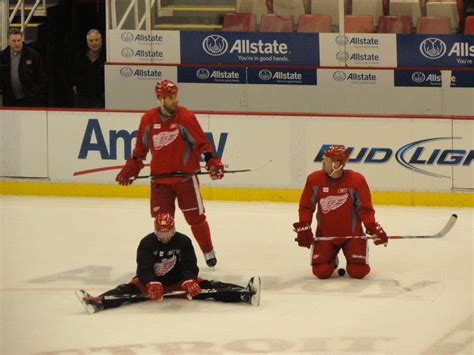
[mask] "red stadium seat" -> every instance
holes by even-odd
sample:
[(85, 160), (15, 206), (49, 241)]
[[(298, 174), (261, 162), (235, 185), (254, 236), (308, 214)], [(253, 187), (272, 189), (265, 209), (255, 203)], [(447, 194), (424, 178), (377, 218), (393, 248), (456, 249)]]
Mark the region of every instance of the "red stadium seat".
[(473, 35), (474, 35), (474, 16), (467, 16), (465, 19), (464, 34)]
[(345, 33), (374, 33), (373, 19), (372, 15), (345, 15)]
[(249, 32), (256, 31), (256, 18), (255, 14), (247, 13), (228, 13), (224, 15), (223, 27), (223, 31), (230, 32)]
[(331, 17), (328, 15), (318, 15), (315, 14), (311, 15), (301, 15), (299, 18), (297, 32), (312, 33), (327, 33), (331, 32)]
[(284, 15), (266, 14), (262, 16), (260, 27), (260, 32), (293, 32), (293, 28), (294, 18), (292, 15)]
[(417, 23), (416, 34), (450, 34), (451, 32), (450, 21), (448, 17), (431, 17), (425, 16), (427, 17), (419, 17)]
[(378, 24), (378, 33), (390, 33), (411, 34), (412, 32), (412, 18), (409, 16), (380, 16)]

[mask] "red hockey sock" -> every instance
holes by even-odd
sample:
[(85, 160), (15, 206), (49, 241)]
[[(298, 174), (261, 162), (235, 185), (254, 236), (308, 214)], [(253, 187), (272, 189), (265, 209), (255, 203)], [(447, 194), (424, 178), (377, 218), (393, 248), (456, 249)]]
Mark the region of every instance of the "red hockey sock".
[(348, 263), (346, 269), (347, 267), (347, 272), (351, 278), (360, 279), (364, 278), (370, 271), (370, 266), (366, 264), (356, 264)]
[(209, 252), (213, 250), (213, 245), (212, 243), (210, 229), (206, 219), (200, 223), (195, 225), (191, 225), (191, 230), (203, 253), (205, 253)]
[(320, 279), (326, 279), (330, 278), (334, 270), (334, 263), (329, 263), (331, 264), (314, 264), (312, 267), (313, 274), (319, 278)]

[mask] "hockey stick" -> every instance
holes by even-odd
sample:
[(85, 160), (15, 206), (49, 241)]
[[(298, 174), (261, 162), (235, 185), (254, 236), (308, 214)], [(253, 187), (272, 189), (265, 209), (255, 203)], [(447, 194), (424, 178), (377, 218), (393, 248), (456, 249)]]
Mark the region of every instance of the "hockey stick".
[[(150, 178), (155, 179), (175, 177), (189, 177), (195, 175), (207, 175), (211, 173), (208, 171), (200, 171), (192, 173), (185, 172), (181, 172), (177, 171), (179, 172), (174, 172), (154, 175), (150, 175), (138, 176), (134, 179), (141, 179)], [(269, 160), (269, 161), (262, 165), (258, 167), (250, 169), (250, 168), (246, 169), (230, 170), (224, 170), (224, 174), (250, 172), (258, 170), (266, 166), (272, 162), (272, 160)]]
[[(144, 301), (149, 299), (147, 294), (125, 294), (121, 295), (104, 295), (103, 298), (105, 300), (142, 300)], [(243, 294), (253, 295), (254, 293), (250, 291), (245, 289), (240, 289), (230, 288), (228, 289), (202, 289), (200, 294), (208, 294), (215, 295), (227, 293), (232, 292)], [(170, 297), (183, 295), (187, 295), (186, 291), (169, 291), (162, 296), (166, 297)]]
[[(457, 214), (452, 214), (449, 219), (445, 226), (437, 233), (430, 235), (396, 235), (388, 236), (388, 239), (435, 239), (444, 237), (453, 227), (457, 220)], [(314, 242), (319, 241), (328, 241), (340, 239), (363, 239), (367, 240), (372, 239), (378, 239), (377, 237), (369, 235), (367, 236), (344, 236), (322, 237), (315, 237), (313, 240)]]

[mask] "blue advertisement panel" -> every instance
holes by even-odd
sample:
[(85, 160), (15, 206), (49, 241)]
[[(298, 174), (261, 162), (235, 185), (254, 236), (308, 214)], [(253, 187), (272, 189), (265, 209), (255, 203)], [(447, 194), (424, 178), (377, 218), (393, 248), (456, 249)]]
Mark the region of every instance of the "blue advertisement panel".
[(199, 66), (197, 67), (178, 67), (178, 82), (189, 83), (202, 83), (235, 84), (246, 84), (246, 68), (242, 67), (235, 68), (223, 67), (209, 67)]
[(291, 69), (259, 68), (248, 68), (248, 84), (278, 84), (301, 85), (317, 85), (317, 71), (314, 69), (299, 69), (295, 70)]
[(303, 33), (274, 33), (244, 32), (220, 32), (216, 33), (187, 31), (180, 31), (181, 64), (232, 64), (289, 65), (306, 65), (319, 66), (319, 35)]
[(468, 88), (474, 88), (474, 71), (453, 71), (452, 74), (451, 87)]
[(394, 81), (395, 87), (442, 87), (441, 71), (439, 70), (419, 71), (421, 70), (394, 70)]
[(449, 67), (474, 67), (473, 63), (474, 59), (474, 36), (464, 35), (397, 35), (397, 58), (398, 66), (410, 66)]

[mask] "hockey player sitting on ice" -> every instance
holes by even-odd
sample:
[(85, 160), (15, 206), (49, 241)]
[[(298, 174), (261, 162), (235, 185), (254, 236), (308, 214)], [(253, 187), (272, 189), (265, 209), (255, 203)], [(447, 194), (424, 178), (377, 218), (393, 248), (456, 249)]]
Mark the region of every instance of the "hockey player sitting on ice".
[(241, 302), (259, 306), (261, 282), (259, 277), (252, 277), (246, 287), (223, 282), (206, 280), (198, 277), (198, 271), (197, 260), (191, 240), (185, 235), (176, 231), (173, 217), (167, 213), (158, 213), (155, 218), (154, 227), (154, 232), (149, 234), (142, 239), (137, 249), (137, 275), (127, 284), (123, 284), (98, 296), (93, 296), (82, 290), (75, 292), (79, 299), (89, 313), (93, 313), (105, 309), (118, 307), (125, 303), (151, 300), (161, 302), (164, 296), (171, 295), (185, 295), (189, 299), (213, 299), (224, 302)]
[[(374, 243), (387, 245), (388, 239), (387, 234), (375, 219), (375, 212), (372, 205), (370, 191), (365, 179), (361, 174), (351, 170), (345, 170), (344, 167), (349, 157), (349, 151), (343, 146), (330, 146), (324, 154), (322, 164), (322, 170), (313, 172), (308, 176), (299, 202), (299, 222), (292, 224), (297, 235), (298, 246), (310, 248), (314, 242), (312, 254), (312, 270), (314, 275), (321, 279), (330, 278), (337, 266), (337, 254), (342, 249), (347, 262), (347, 272), (351, 278), (362, 279), (371, 271), (368, 262), (368, 246), (367, 239), (353, 238), (318, 241), (317, 237), (352, 236), (364, 236), (361, 222), (365, 226), (367, 234), (375, 236)], [(317, 207), (316, 219), (317, 223), (316, 232), (316, 241), (313, 240), (313, 234), (311, 229), (312, 217)]]
[[(194, 114), (183, 106), (178, 105), (178, 86), (169, 80), (161, 80), (156, 84), (155, 93), (160, 106), (151, 109), (144, 113), (141, 119), (132, 155), (117, 176), (116, 179), (120, 185), (130, 185), (144, 166), (143, 162), (149, 151), (151, 155), (150, 171), (152, 176), (151, 181), (150, 212), (153, 218), (159, 212), (166, 212), (175, 215), (175, 199), (187, 222), (191, 226), (191, 230), (203, 253), (208, 267), (214, 267), (217, 262), (203, 203), (201, 196), (198, 177), (192, 173), (200, 171), (200, 156), (203, 155), (210, 177), (214, 180), (222, 179), (225, 171), (222, 163), (218, 155), (214, 155), (212, 147)], [(177, 173), (186, 175), (156, 177), (157, 175), (168, 174), (172, 175)]]

